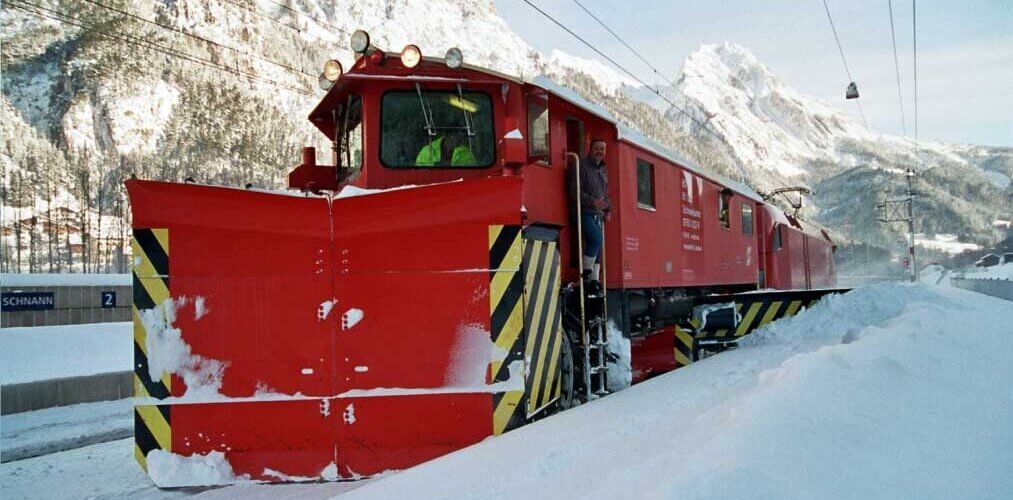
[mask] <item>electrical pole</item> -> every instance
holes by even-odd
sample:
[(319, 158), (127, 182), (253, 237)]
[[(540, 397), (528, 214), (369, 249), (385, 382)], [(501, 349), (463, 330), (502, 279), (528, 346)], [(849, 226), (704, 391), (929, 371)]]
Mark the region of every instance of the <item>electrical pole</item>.
[(894, 199), (886, 199), (883, 204), (878, 205), (877, 209), (881, 212), (878, 221), (887, 223), (894, 222), (906, 222), (908, 226), (908, 261), (911, 281), (916, 283), (918, 276), (915, 248), (915, 231), (913, 203), (916, 194), (913, 187), (914, 170), (909, 167), (906, 172), (906, 196)]

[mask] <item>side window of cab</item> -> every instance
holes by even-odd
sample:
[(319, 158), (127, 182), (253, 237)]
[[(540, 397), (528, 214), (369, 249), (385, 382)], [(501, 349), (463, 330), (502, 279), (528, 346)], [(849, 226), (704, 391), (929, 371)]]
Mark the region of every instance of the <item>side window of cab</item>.
[(530, 162), (541, 161), (548, 165), (550, 157), (550, 136), (548, 103), (547, 96), (543, 94), (535, 94), (528, 97), (527, 102), (527, 126), (528, 154)]

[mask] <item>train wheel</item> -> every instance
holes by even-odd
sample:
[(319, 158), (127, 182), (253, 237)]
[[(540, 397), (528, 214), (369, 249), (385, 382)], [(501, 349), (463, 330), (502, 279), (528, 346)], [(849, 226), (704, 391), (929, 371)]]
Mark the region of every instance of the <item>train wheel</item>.
[(565, 410), (576, 406), (574, 384), (576, 374), (575, 367), (572, 342), (570, 340), (569, 335), (565, 335), (562, 343), (560, 355), (560, 378), (561, 390), (559, 404), (560, 410)]

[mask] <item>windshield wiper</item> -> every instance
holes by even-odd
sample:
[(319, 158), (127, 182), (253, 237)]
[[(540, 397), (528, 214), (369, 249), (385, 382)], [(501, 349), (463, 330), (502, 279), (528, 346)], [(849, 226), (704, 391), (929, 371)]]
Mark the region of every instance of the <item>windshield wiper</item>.
[(426, 124), (425, 128), (429, 136), (433, 137), (437, 135), (436, 129), (432, 115), (432, 111), (428, 109), (420, 84), (417, 81), (415, 85), (419, 97), (422, 113)]

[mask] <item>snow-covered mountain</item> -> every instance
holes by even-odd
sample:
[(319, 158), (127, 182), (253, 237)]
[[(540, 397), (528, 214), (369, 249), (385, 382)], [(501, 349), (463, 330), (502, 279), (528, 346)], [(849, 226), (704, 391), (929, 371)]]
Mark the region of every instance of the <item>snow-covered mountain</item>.
[[(546, 74), (605, 107), (619, 119), (709, 168), (744, 180), (761, 190), (801, 183), (817, 189), (809, 214), (860, 239), (879, 225), (851, 221), (872, 211), (845, 194), (875, 191), (894, 182), (895, 172), (914, 160), (914, 147), (909, 140), (870, 133), (841, 111), (791, 90), (744, 48), (731, 45), (706, 45), (689, 57), (672, 93), (679, 104), (725, 140), (717, 140), (632, 79), (600, 62), (558, 52), (540, 54), (509, 28), (490, 0), (303, 0), (294, 2), (211, 0), (169, 0), (127, 3), (116, 7), (136, 18), (81, 0), (34, 0), (29, 4), (8, 1), (0, 12), (3, 96), (0, 109), (6, 147), (0, 154), (4, 206), (25, 207), (68, 195), (99, 215), (123, 215), (121, 180), (128, 176), (180, 180), (184, 178), (234, 185), (280, 186), (304, 144), (326, 151), (326, 142), (304, 118), (323, 93), (315, 85), (321, 63), (330, 57), (351, 64), (348, 35), (357, 28), (367, 29), (376, 45), (393, 51), (413, 42), (426, 54), (440, 55), (451, 46), (461, 47), (469, 63), (524, 77)], [(956, 212), (940, 228), (980, 241), (992, 238), (991, 219), (1013, 219), (985, 201), (1000, 195), (1013, 173), (1010, 149), (922, 144), (925, 166), (940, 164), (924, 177), (941, 176), (940, 182), (959, 181), (957, 186), (942, 186), (937, 205)], [(3, 245), (26, 245), (28, 236), (5, 229)], [(4, 251), (6, 269), (26, 268), (12, 262)], [(47, 234), (38, 234), (39, 244), (48, 249)], [(938, 228), (929, 224), (921, 232), (936, 233)], [(822, 195), (844, 195), (839, 202)]]
[(944, 144), (876, 133), (843, 111), (797, 91), (780, 80), (746, 48), (726, 43), (702, 46), (686, 59), (672, 95), (682, 110), (669, 109), (666, 116), (690, 131), (698, 131), (700, 122), (727, 142), (728, 161), (739, 169), (742, 176), (762, 191), (786, 185), (806, 185), (816, 192), (808, 201), (816, 204), (807, 211), (826, 224), (867, 242), (887, 227), (877, 223), (874, 208), (888, 192), (894, 192), (905, 179), (904, 172), (910, 165), (918, 174), (915, 187), (920, 193), (921, 228), (924, 232), (959, 234), (968, 241), (989, 242), (997, 237), (992, 223), (1009, 215), (1007, 192), (1013, 172), (1013, 148)]

